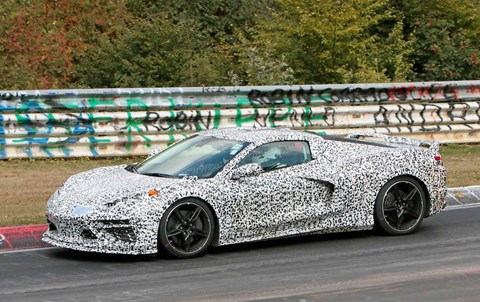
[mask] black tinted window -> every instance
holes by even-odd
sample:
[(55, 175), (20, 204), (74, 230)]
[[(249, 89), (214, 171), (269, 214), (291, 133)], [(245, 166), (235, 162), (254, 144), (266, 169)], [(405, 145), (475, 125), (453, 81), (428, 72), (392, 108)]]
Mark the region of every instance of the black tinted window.
[(258, 147), (250, 152), (239, 164), (239, 166), (250, 163), (259, 163), (265, 171), (291, 166), (303, 163), (311, 160), (311, 155), (309, 145), (306, 141), (283, 141), (279, 142), (269, 143)]

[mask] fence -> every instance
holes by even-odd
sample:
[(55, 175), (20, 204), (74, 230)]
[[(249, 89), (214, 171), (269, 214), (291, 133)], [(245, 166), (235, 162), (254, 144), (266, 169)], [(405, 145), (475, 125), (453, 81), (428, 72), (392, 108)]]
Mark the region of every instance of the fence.
[(480, 142), (480, 81), (459, 81), (451, 82), (325, 85), (177, 88), (110, 89), (18, 91), (0, 91), (0, 158), (110, 156), (146, 154), (153, 147), (167, 145), (190, 133), (204, 129), (240, 126), (271, 127), (287, 127), (341, 135), (357, 130), (365, 130), (450, 143)]

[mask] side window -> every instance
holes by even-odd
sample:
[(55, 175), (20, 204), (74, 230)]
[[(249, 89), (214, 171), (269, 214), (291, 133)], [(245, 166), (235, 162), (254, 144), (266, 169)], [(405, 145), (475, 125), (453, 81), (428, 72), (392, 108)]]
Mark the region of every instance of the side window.
[(311, 154), (309, 144), (304, 141), (282, 141), (280, 142), (269, 143), (258, 147), (253, 150), (244, 158), (240, 161), (239, 166), (251, 163), (259, 163), (265, 171), (268, 171), (280, 168), (287, 167), (303, 163), (311, 160)]

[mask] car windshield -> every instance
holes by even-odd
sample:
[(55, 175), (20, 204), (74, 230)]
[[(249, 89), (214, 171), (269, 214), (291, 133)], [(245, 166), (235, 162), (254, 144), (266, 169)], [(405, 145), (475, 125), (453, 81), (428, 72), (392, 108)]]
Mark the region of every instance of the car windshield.
[(182, 178), (188, 176), (195, 176), (201, 178), (209, 178), (215, 176), (225, 165), (229, 161), (244, 148), (250, 143), (246, 142), (219, 138), (207, 136), (194, 136), (180, 142), (139, 164), (135, 169), (138, 173), (152, 176)]

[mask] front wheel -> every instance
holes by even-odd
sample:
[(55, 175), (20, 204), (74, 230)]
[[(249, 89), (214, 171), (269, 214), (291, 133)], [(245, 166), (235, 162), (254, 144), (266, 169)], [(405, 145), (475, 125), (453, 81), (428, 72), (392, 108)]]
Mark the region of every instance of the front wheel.
[(198, 256), (204, 253), (211, 243), (213, 239), (215, 231), (215, 226), (213, 214), (206, 204), (200, 200), (192, 199), (186, 199), (177, 202), (168, 208), (162, 217), (160, 223), (158, 235), (158, 245), (159, 249), (164, 251), (176, 258), (189, 258)]
[(380, 191), (377, 197), (374, 210), (375, 224), (376, 229), (391, 235), (403, 235), (412, 233), (416, 231), (420, 225), (424, 217), (427, 206), (425, 193), (418, 181), (410, 177), (402, 176), (393, 179), (386, 183)]

